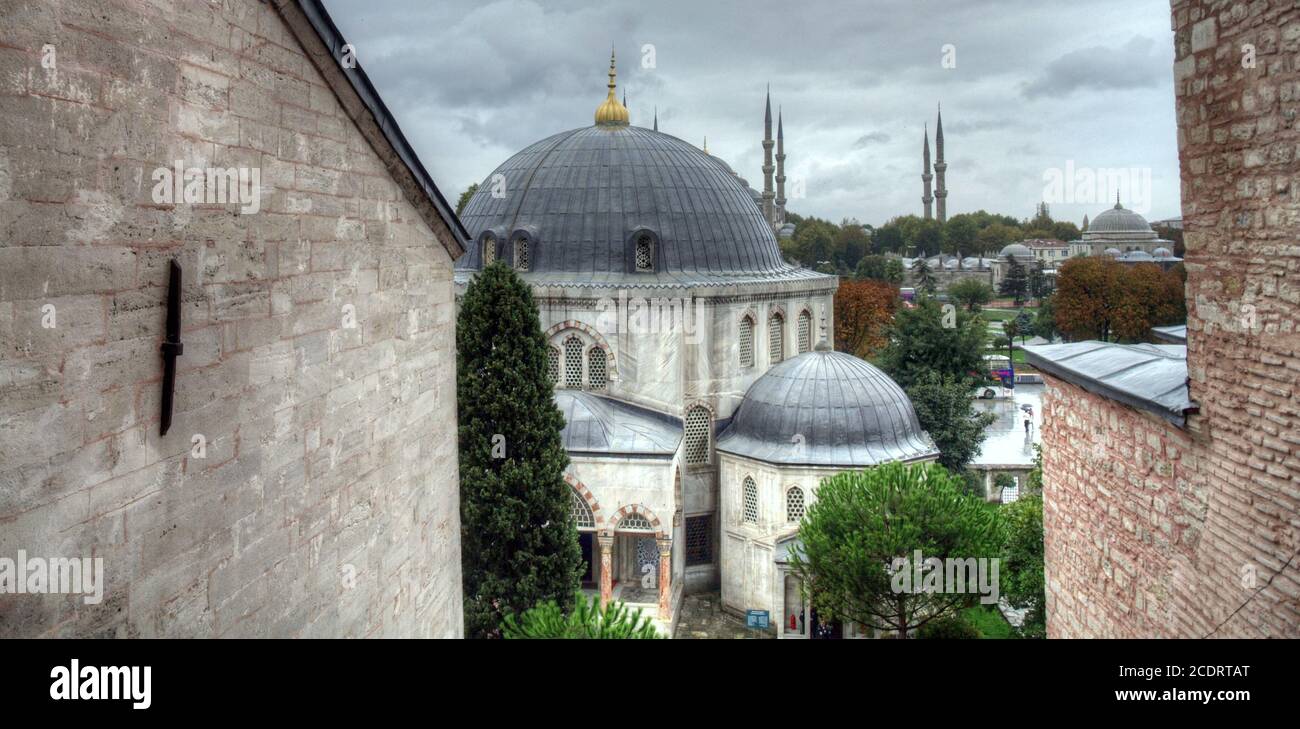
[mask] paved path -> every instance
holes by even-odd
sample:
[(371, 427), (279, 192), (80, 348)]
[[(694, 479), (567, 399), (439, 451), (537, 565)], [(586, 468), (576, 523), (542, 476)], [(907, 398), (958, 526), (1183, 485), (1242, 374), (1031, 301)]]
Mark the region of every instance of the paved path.
[(684, 597), (675, 637), (679, 639), (775, 639), (775, 632), (748, 629), (742, 619), (726, 613), (721, 610), (720, 592), (712, 592), (691, 595)]

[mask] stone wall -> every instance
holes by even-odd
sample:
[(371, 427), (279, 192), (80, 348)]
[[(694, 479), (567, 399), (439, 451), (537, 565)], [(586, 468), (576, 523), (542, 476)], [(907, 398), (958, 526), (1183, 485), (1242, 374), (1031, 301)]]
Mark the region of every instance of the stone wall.
[(1246, 4), (1182, 0), (1172, 3), (1177, 56), (1174, 69), (1188, 271), (1188, 358), (1190, 397), (1201, 407), (1184, 431), (1050, 378), (1044, 438), (1050, 636), (1300, 636), (1300, 452), (1300, 335), (1295, 326), (1300, 307), (1300, 193), (1298, 112), (1300, 105), (1300, 5), (1279, 0)]
[[(0, 636), (458, 636), (462, 634), (457, 483), (454, 324), (448, 229), (431, 224), (400, 174), (355, 97), (345, 97), (336, 67), (316, 66), (300, 14), (258, 0), (182, 1), (51, 0), (4, 3), (0, 25), (0, 485), (0, 557), (102, 557), (106, 586), (101, 603), (87, 605), (80, 595), (0, 594)], [(261, 173), (257, 211), (241, 213), (239, 204), (157, 202), (153, 174), (178, 159), (188, 167), (235, 167)], [(183, 330), (171, 430), (159, 437), (161, 357), (168, 265), (174, 258), (184, 267)]]

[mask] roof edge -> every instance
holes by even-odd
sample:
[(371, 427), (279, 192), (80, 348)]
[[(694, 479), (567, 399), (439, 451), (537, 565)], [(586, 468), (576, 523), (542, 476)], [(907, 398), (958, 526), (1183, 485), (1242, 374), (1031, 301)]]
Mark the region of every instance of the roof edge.
[(1026, 362), (1041, 371), (1093, 393), (1121, 403), (1133, 408), (1153, 413), (1181, 428), (1186, 427), (1186, 414), (1199, 412), (1199, 406), (1189, 401), (1189, 406), (1177, 411), (1166, 408), (1150, 400), (1119, 389), (1064, 367), (1034, 350), (1033, 346), (1026, 346), (1021, 348), (1025, 353)]
[[(349, 68), (336, 62), (346, 42), (320, 0), (270, 0), (271, 4), (303, 46), (308, 57), (339, 100), (348, 116), (371, 145), (385, 144), (410, 177), (400, 187), (435, 233), (453, 261), (464, 253), (469, 240), (468, 232), (421, 162), (359, 63)], [(380, 153), (391, 173), (401, 175), (393, 160)], [(439, 220), (448, 232), (447, 236), (437, 236), (438, 229), (433, 220)], [(320, 48), (312, 48), (309, 44), (313, 35)], [(421, 192), (424, 200), (411, 199)]]

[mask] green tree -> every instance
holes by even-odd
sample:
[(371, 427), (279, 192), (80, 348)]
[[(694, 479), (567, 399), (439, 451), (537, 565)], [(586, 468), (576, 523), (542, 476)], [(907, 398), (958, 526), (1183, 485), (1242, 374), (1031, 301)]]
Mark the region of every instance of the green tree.
[(955, 615), (932, 620), (917, 631), (917, 638), (922, 639), (937, 639), (941, 640), (958, 639), (979, 639), (983, 636), (976, 627), (960, 613)]
[(961, 214), (948, 219), (942, 230), (943, 252), (960, 256), (976, 251), (979, 227), (971, 215)]
[(855, 278), (862, 280), (872, 280), (883, 281), (898, 287), (903, 281), (905, 272), (900, 259), (892, 256), (878, 255), (868, 255), (861, 258), (855, 270)]
[(565, 421), (553, 402), (553, 387), (546, 370), (546, 346), (531, 290), (512, 269), (499, 262), (485, 268), (468, 286), (457, 321), (457, 379), (462, 557), (466, 634), (475, 637), (495, 637), (504, 618), (552, 599), (564, 611), (570, 610), (579, 584), (582, 557), (571, 512), (571, 490), (562, 477), (569, 460), (559, 437)]
[(999, 285), (999, 291), (1002, 295), (1013, 297), (1016, 305), (1020, 305), (1028, 292), (1028, 281), (1026, 269), (1013, 255), (1008, 254), (1005, 258), (1007, 266), (1006, 273)]
[(860, 623), (876, 629), (894, 631), (902, 639), (935, 620), (956, 615), (959, 609), (972, 603), (974, 594), (930, 591), (904, 581), (913, 571), (910, 561), (918, 549), (924, 558), (957, 559), (979, 558), (997, 554), (1002, 542), (996, 513), (979, 499), (962, 493), (961, 477), (953, 475), (937, 464), (886, 464), (865, 470), (840, 473), (823, 481), (799, 528), (799, 542), (791, 551), (791, 570), (802, 579), (814, 605), (824, 617)]
[(1043, 521), (1043, 506), (1041, 494), (1029, 494), (999, 508), (1005, 536), (1000, 565), (1000, 594), (1015, 608), (1028, 610), (1021, 628), (1021, 634), (1026, 637), (1043, 637), (1045, 633), (1045, 595)]
[(1013, 241), (1021, 239), (1023, 235), (1019, 228), (1014, 225), (1003, 222), (993, 222), (986, 227), (982, 228), (977, 236), (977, 242), (980, 249), (988, 253), (996, 254), (1006, 245)]
[(1050, 294), (1052, 287), (1052, 281), (1050, 276), (1046, 275), (1044, 262), (1039, 260), (1028, 270), (1028, 287), (1029, 293), (1032, 297), (1040, 299)]
[(917, 258), (913, 264), (912, 269), (917, 286), (920, 291), (928, 295), (933, 295), (937, 289), (937, 280), (928, 262), (925, 258)]
[(1015, 336), (1021, 337), (1021, 343), (1023, 346), (1025, 337), (1032, 335), (1033, 317), (1028, 311), (1021, 309), (1012, 321), (1014, 322)]
[(1054, 313), (1055, 301), (1055, 296), (1049, 295), (1041, 301), (1040, 305), (1034, 317), (1032, 328), (1032, 333), (1050, 341), (1057, 336)]
[(459, 197), (456, 207), (456, 211), (457, 215), (460, 215), (469, 201), (479, 188), (479, 183), (476, 182), (471, 184)]
[(661, 637), (648, 616), (643, 615), (640, 609), (630, 610), (622, 602), (612, 601), (604, 608), (600, 607), (598, 598), (588, 599), (580, 592), (575, 595), (573, 609), (567, 614), (552, 600), (526, 611), (520, 616), (506, 615), (502, 627), (503, 636), (508, 639), (655, 639)]
[(963, 278), (953, 283), (948, 287), (947, 292), (952, 299), (965, 306), (968, 312), (976, 312), (985, 304), (992, 300), (994, 291), (989, 284), (977, 278)]
[(906, 390), (915, 410), (920, 424), (930, 435), (941, 453), (937, 461), (954, 473), (960, 473), (980, 451), (980, 447), (986, 436), (985, 429), (996, 420), (996, 414), (978, 411), (973, 405), (973, 394), (974, 383), (970, 379), (929, 371), (920, 376), (917, 382)]
[(889, 342), (881, 353), (879, 366), (905, 389), (914, 385), (925, 372), (932, 371), (961, 378), (981, 375), (988, 331), (982, 318), (955, 307), (942, 307), (931, 298), (922, 298), (915, 308), (897, 310), (888, 333)]

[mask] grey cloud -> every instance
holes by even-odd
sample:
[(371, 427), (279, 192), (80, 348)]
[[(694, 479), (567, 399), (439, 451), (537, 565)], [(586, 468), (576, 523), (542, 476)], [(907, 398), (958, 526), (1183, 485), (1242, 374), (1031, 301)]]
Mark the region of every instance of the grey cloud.
[(1064, 97), (1082, 89), (1094, 90), (1133, 89), (1154, 87), (1172, 81), (1172, 63), (1169, 58), (1156, 52), (1156, 44), (1149, 38), (1136, 36), (1120, 47), (1095, 46), (1072, 51), (1049, 63), (1041, 76), (1022, 85), (1022, 94), (1029, 99), (1043, 97)]

